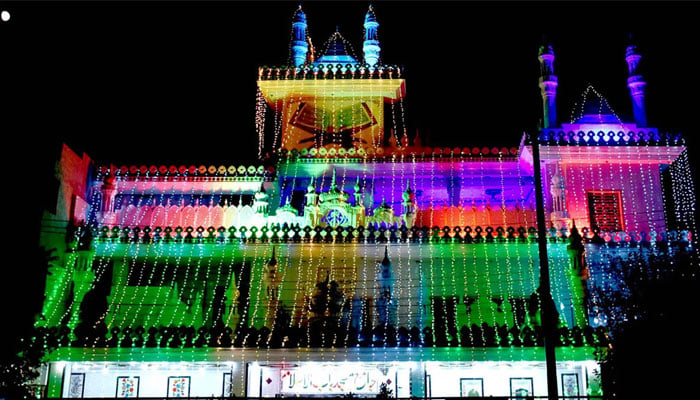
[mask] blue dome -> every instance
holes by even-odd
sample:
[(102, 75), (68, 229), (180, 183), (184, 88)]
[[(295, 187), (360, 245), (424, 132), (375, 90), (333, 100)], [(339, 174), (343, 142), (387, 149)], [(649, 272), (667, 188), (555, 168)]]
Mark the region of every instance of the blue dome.
[(581, 123), (619, 123), (621, 122), (609, 105), (605, 98), (591, 86), (589, 86), (584, 93), (584, 103), (580, 106), (578, 118), (574, 122)]
[(299, 7), (295, 12), (294, 16), (293, 17), (293, 22), (298, 23), (305, 23), (307, 22), (305, 13), (303, 11), (300, 5)]
[(339, 32), (334, 32), (326, 43), (325, 50), (323, 54), (316, 60), (315, 64), (330, 63), (335, 64), (339, 63), (344, 64), (353, 64), (357, 63), (355, 56), (352, 53), (352, 49), (348, 49), (346, 41)]
[(368, 11), (365, 16), (365, 23), (372, 22), (376, 22), (377, 20), (376, 16), (374, 13), (373, 7), (370, 4)]

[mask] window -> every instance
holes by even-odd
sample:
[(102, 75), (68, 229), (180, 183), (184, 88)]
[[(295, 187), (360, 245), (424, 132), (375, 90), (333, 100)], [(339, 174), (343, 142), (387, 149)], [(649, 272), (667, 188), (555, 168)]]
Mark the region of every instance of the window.
[(624, 225), (622, 217), (621, 193), (617, 191), (592, 191), (587, 193), (588, 204), (590, 224), (592, 229), (599, 229), (605, 231), (620, 231), (624, 230)]

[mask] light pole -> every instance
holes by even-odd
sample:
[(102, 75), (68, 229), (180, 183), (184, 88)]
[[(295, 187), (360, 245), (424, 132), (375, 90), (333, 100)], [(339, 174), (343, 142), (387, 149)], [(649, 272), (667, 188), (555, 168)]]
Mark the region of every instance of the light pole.
[(548, 399), (553, 400), (558, 399), (555, 345), (556, 341), (556, 308), (551, 293), (551, 287), (549, 270), (543, 194), (542, 173), (541, 167), (538, 134), (530, 135), (532, 147), (535, 181), (536, 212), (538, 229), (538, 242), (540, 273), (540, 281), (539, 294), (541, 302), (541, 312), (544, 335), (545, 355), (548, 395)]

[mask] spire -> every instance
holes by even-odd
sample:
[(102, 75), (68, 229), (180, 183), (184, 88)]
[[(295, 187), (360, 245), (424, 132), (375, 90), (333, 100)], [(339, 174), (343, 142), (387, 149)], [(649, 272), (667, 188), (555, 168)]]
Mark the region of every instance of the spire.
[(336, 171), (334, 167), (332, 173), (332, 178), (330, 190), (332, 192), (338, 192), (339, 190), (339, 188), (336, 182)]
[(554, 128), (557, 126), (556, 99), (556, 91), (558, 83), (558, 79), (554, 72), (554, 65), (555, 55), (552, 45), (543, 37), (543, 44), (539, 47), (538, 58), (540, 65), (540, 70), (539, 86), (541, 90), (541, 94), (543, 103), (543, 112), (544, 128)]
[(645, 89), (646, 83), (639, 70), (639, 64), (642, 57), (639, 53), (636, 45), (633, 40), (631, 33), (628, 38), (629, 42), (626, 48), (626, 54), (625, 59), (628, 66), (628, 74), (627, 85), (630, 92), (632, 103), (635, 122), (638, 127), (647, 127), (647, 122), (646, 113), (644, 100), (645, 96)]
[(370, 4), (364, 20), (364, 41), (363, 46), (364, 58), (364, 62), (372, 67), (376, 65), (379, 61), (381, 48), (380, 47), (378, 37), (378, 30), (379, 24), (373, 10), (373, 6)]
[(357, 176), (356, 182), (354, 186), (354, 191), (357, 192), (361, 192), (362, 188), (361, 187), (360, 178), (361, 177)]
[(254, 199), (253, 204), (254, 212), (260, 214), (267, 215), (268, 211), (268, 196), (264, 188), (264, 182), (262, 182), (259, 191), (254, 194)]
[(408, 202), (412, 202), (414, 199), (414, 192), (411, 188), (410, 185), (410, 181), (411, 180), (407, 179), (407, 185), (402, 197), (405, 203)]
[(363, 193), (359, 175), (354, 186), (354, 193), (353, 193), (355, 201), (355, 206), (358, 207), (363, 205)]
[(293, 16), (292, 29), (292, 41), (291, 45), (292, 55), (292, 59), (294, 66), (298, 67), (305, 64), (309, 47), (307, 40), (307, 23), (306, 16), (300, 3)]
[(272, 255), (270, 260), (268, 261), (267, 266), (271, 266), (269, 267), (275, 266), (277, 265), (276, 254), (275, 250), (277, 249), (273, 246), (272, 251)]
[(391, 263), (388, 256), (388, 246), (385, 246), (385, 252), (383, 260), (382, 259), (381, 265), (386, 266), (392, 265), (391, 264)]

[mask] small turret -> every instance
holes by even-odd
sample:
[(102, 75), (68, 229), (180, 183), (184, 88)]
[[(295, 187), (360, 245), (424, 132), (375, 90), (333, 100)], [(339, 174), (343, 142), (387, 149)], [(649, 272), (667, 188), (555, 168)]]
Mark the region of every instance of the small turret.
[(388, 248), (386, 245), (384, 257), (379, 266), (377, 280), (379, 284), (379, 293), (377, 297), (377, 310), (378, 322), (383, 325), (395, 325), (396, 321), (396, 303), (393, 298), (393, 288), (395, 280), (392, 268), (392, 264), (388, 256)]
[(307, 37), (307, 22), (305, 14), (302, 9), (301, 4), (300, 4), (293, 17), (292, 28), (292, 41), (291, 45), (292, 55), (292, 60), (295, 67), (299, 67), (305, 63), (307, 59), (307, 55), (309, 48)]
[(317, 205), (318, 199), (318, 194), (315, 187), (313, 178), (312, 178), (307, 188), (307, 193), (305, 194), (306, 202), (306, 206), (308, 207), (312, 207)]
[(259, 191), (254, 194), (254, 198), (253, 209), (256, 214), (261, 214), (267, 217), (268, 211), (268, 206), (269, 202), (268, 201), (269, 197), (264, 188), (264, 183), (261, 184)]
[(358, 176), (355, 184), (353, 190), (354, 188), (354, 194), (353, 192), (355, 202), (355, 206), (362, 206), (363, 204), (363, 195), (362, 188), (360, 182), (360, 177)]
[(631, 35), (630, 37), (630, 43), (626, 49), (626, 55), (625, 59), (628, 66), (628, 74), (627, 85), (629, 89), (632, 102), (634, 116), (635, 122), (638, 127), (647, 127), (647, 120), (645, 106), (645, 91), (646, 83), (639, 70), (639, 65), (642, 57), (639, 53), (636, 44), (631, 43)]
[(114, 212), (114, 202), (116, 194), (116, 188), (114, 184), (115, 178), (110, 169), (105, 176), (101, 187), (102, 197), (102, 204), (101, 211), (104, 213)]
[(550, 215), (550, 221), (555, 228), (559, 229), (568, 227), (569, 219), (569, 214), (567, 210), (566, 193), (566, 186), (564, 180), (561, 175), (559, 170), (557, 169), (551, 179), (550, 184), (550, 192), (552, 200), (552, 211)]
[(335, 167), (332, 172), (332, 177), (330, 191), (338, 193), (340, 190), (337, 184), (336, 179), (336, 172)]
[[(273, 247), (271, 257), (265, 265), (266, 271), (264, 278), (265, 290), (265, 295), (268, 301), (267, 306), (273, 310), (277, 308), (280, 294), (280, 287), (281, 283), (280, 274), (278, 274), (279, 267), (275, 252), (275, 247)], [(275, 316), (274, 312), (266, 313), (266, 324), (273, 324)]]
[(407, 180), (407, 185), (406, 190), (402, 193), (403, 205), (403, 217), (406, 227), (412, 227), (415, 223), (417, 211), (417, 206), (415, 198), (415, 191), (411, 189), (409, 180)]
[(543, 103), (543, 128), (557, 128), (556, 94), (558, 79), (554, 72), (554, 64), (555, 56), (553, 48), (551, 44), (545, 43), (539, 47), (538, 57), (540, 64), (540, 70), (539, 86), (541, 90), (541, 94)]
[(380, 47), (378, 37), (378, 30), (379, 24), (377, 21), (372, 5), (371, 4), (365, 16), (364, 25), (364, 40), (363, 44), (364, 60), (365, 63), (373, 67), (379, 62), (381, 48)]
[(341, 190), (337, 184), (336, 177), (336, 172), (333, 168), (331, 184), (329, 191), (324, 193), (320, 194), (320, 200), (322, 203), (327, 202), (333, 202), (346, 203), (349, 197), (349, 194)]

